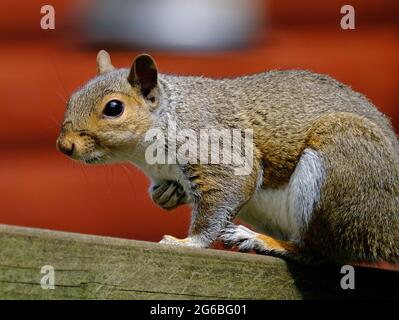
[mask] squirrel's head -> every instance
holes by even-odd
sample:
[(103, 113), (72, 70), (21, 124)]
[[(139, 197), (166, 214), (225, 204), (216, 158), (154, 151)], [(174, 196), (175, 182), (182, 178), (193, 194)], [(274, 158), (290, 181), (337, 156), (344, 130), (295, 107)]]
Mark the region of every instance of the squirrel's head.
[(126, 160), (126, 154), (130, 153), (147, 131), (151, 124), (151, 111), (158, 106), (160, 99), (160, 89), (158, 83), (158, 74), (155, 62), (149, 55), (140, 55), (136, 57), (130, 69), (114, 69), (109, 54), (102, 49), (97, 56), (98, 75), (72, 95), (68, 103), (60, 134), (56, 143), (58, 150), (72, 158), (87, 163), (94, 163), (113, 162)]

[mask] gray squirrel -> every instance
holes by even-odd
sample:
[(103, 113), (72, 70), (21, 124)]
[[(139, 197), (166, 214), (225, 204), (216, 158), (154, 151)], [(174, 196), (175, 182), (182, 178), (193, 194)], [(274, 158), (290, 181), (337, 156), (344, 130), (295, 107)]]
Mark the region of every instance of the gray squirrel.
[[(399, 262), (399, 142), (388, 119), (364, 96), (328, 76), (299, 70), (272, 71), (230, 79), (217, 79), (160, 74), (151, 55), (137, 55), (130, 69), (115, 69), (107, 52), (101, 50), (97, 56), (98, 75), (70, 97), (56, 148), (73, 159), (91, 164), (129, 161), (142, 169), (151, 180), (150, 194), (155, 203), (166, 209), (172, 209), (183, 203), (192, 205), (192, 217), (188, 238), (180, 239), (166, 235), (161, 242), (167, 244), (207, 248), (218, 238), (228, 246), (236, 246), (242, 251), (250, 251), (306, 262), (325, 260), (347, 263), (363, 261)], [(145, 156), (151, 142), (145, 138), (150, 129), (166, 132), (169, 120), (173, 118), (179, 128), (188, 128), (196, 133), (205, 128), (217, 127), (252, 131), (251, 170), (246, 174), (236, 174), (235, 164), (190, 162), (182, 163), (149, 163)], [(251, 226), (251, 229), (232, 223), (236, 217)], [(166, 154), (172, 143), (165, 139)]]

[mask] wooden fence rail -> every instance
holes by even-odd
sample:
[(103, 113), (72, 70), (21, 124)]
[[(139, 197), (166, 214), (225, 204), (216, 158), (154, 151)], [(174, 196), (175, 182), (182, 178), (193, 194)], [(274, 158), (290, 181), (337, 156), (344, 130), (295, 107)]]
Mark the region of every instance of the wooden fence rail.
[[(344, 275), (340, 273), (341, 266), (331, 265), (311, 266), (302, 266), (279, 259), (270, 257), (217, 250), (170, 247), (154, 243), (19, 227), (0, 225), (0, 299), (292, 299), (323, 298), (361, 298), (365, 297), (392, 298), (399, 298), (399, 272), (375, 270), (364, 268), (355, 268), (355, 290), (342, 290), (340, 283), (341, 279)], [(54, 289), (43, 289), (40, 280), (48, 275), (41, 272), (43, 266), (54, 267)]]

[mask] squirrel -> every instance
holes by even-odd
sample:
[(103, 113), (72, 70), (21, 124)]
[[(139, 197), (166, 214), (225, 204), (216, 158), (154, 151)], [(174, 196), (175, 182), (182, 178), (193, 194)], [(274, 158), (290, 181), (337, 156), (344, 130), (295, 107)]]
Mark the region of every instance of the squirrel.
[[(290, 259), (300, 262), (332, 261), (346, 263), (387, 261), (393, 263), (399, 261), (399, 141), (388, 118), (382, 113), (364, 96), (329, 76), (301, 70), (275, 70), (230, 79), (213, 79), (204, 77), (178, 76), (159, 73), (155, 61), (150, 55), (142, 54), (135, 58), (130, 68), (115, 69), (107, 51), (101, 50), (97, 56), (98, 75), (73, 94), (69, 99), (57, 145), (58, 150), (75, 160), (90, 164), (128, 161), (140, 168), (152, 180), (149, 192), (155, 204), (169, 210), (187, 202), (193, 209), (188, 237), (182, 240), (165, 234), (160, 243), (203, 248), (207, 248), (216, 240), (221, 240), (227, 247), (237, 247), (240, 251), (257, 253)], [(145, 154), (151, 142), (146, 140), (146, 133), (153, 128), (166, 132), (169, 119), (174, 119), (179, 128), (189, 128), (197, 133), (202, 129), (217, 126), (229, 129), (252, 130), (251, 170), (246, 174), (236, 175), (233, 164), (188, 162), (184, 163), (148, 163)], [(237, 217), (252, 229), (233, 223)], [(171, 148), (170, 142), (165, 140), (165, 149)]]

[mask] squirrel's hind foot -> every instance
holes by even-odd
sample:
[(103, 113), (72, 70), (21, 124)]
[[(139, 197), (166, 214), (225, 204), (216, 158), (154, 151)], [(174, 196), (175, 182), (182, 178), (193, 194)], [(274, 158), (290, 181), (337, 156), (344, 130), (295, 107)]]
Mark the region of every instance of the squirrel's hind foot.
[(297, 261), (305, 261), (309, 259), (300, 253), (301, 251), (298, 245), (294, 242), (278, 240), (266, 235), (255, 232), (244, 226), (240, 225), (236, 225), (231, 223), (224, 229), (222, 231), (219, 238), (226, 247), (237, 247), (240, 252), (248, 252), (253, 251), (259, 254), (267, 255), (291, 259)]

